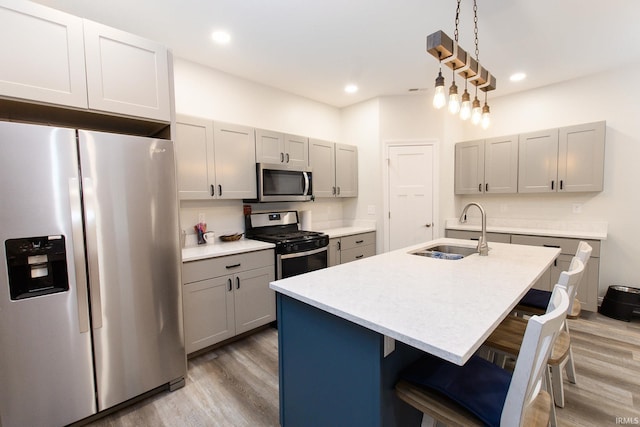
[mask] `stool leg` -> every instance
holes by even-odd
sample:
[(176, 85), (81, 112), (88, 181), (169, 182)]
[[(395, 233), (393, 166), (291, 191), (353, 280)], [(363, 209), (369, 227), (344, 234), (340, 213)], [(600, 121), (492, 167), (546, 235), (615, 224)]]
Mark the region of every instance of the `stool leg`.
[(570, 346), (569, 351), (569, 355), (566, 362), (566, 370), (568, 379), (572, 384), (576, 384), (576, 376), (575, 367), (573, 359), (572, 350)]
[(555, 365), (551, 367), (551, 379), (552, 383), (553, 391), (552, 397), (555, 403), (555, 406), (564, 407), (564, 392), (563, 388), (562, 365)]
[[(553, 400), (554, 393), (553, 388), (551, 377), (550, 367), (546, 366), (545, 370), (544, 381), (544, 385)], [(557, 420), (555, 406), (552, 401), (550, 412), (550, 418), (549, 422), (551, 427), (557, 427)]]

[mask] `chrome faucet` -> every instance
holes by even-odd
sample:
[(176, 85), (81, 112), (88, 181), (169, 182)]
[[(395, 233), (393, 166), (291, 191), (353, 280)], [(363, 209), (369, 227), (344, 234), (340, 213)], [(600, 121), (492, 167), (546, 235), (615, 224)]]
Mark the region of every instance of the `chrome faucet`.
[(484, 210), (480, 204), (473, 202), (466, 204), (463, 210), (459, 219), (460, 223), (466, 223), (466, 215), (469, 207), (474, 206), (478, 207), (481, 213), (482, 221), (482, 233), (478, 241), (477, 249), (480, 256), (487, 256), (489, 250), (486, 237), (486, 214)]

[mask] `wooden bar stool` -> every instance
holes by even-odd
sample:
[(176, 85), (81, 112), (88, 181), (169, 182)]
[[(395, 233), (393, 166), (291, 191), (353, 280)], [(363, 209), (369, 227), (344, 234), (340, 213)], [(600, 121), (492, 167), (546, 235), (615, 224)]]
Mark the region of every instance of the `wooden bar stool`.
[(567, 313), (570, 300), (563, 287), (556, 287), (551, 298), (549, 312), (541, 316), (533, 316), (527, 322), (513, 374), (475, 355), (462, 367), (431, 355), (425, 356), (402, 372), (401, 379), (396, 385), (396, 394), (402, 400), (435, 420), (454, 426), (488, 425), (493, 426), (548, 426), (552, 406), (549, 394), (542, 389), (543, 374), (546, 370), (546, 364)]
[[(565, 321), (562, 321), (560, 332), (547, 362), (549, 368), (546, 372), (547, 386), (553, 397), (556, 405), (560, 407), (564, 406), (564, 393), (562, 371), (567, 365), (568, 361), (572, 356), (569, 332)], [(493, 350), (505, 354), (517, 357), (520, 351), (527, 323), (525, 318), (514, 316), (507, 316), (488, 338), (484, 344)], [(571, 300), (577, 290), (577, 286), (584, 271), (584, 266), (578, 257), (573, 257), (569, 270), (561, 273), (559, 281), (555, 288), (563, 288)], [(555, 406), (551, 414), (551, 425), (556, 426), (555, 413)], [(551, 301), (547, 311), (553, 308)], [(573, 374), (575, 382), (575, 372)]]

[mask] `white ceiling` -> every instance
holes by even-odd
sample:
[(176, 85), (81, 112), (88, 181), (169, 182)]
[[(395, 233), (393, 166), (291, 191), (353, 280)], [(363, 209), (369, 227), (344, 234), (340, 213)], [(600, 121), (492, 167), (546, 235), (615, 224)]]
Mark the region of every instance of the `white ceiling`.
[[(404, 94), (412, 87), (432, 91), (438, 67), (436, 60), (425, 51), (427, 35), (440, 29), (453, 38), (456, 1), (438, 0), (108, 0), (36, 0), (40, 3), (164, 43), (178, 56), (238, 76), (338, 107), (342, 107), (381, 95)], [(480, 0), (478, 5), (480, 62), (497, 77), (497, 89), (489, 94), (493, 97), (567, 80), (640, 61), (640, 33), (637, 22), (640, 12), (640, 0), (494, 0), (487, 2)], [(470, 52), (474, 52), (472, 0), (462, 0), (460, 20), (460, 46)], [(224, 47), (213, 44), (210, 39), (211, 31), (223, 28), (232, 34), (232, 42)], [(513, 83), (507, 78), (516, 71), (525, 71), (528, 77), (523, 83)], [(343, 87), (352, 82), (359, 86), (359, 92), (352, 95), (344, 94)], [(451, 73), (445, 72), (446, 85), (450, 85)]]

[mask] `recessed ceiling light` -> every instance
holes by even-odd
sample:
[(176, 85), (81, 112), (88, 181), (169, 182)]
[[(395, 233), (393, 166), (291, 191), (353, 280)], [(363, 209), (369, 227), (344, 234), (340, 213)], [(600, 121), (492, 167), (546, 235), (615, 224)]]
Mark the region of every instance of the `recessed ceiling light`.
[(345, 92), (351, 94), (356, 93), (358, 90), (358, 86), (354, 84), (347, 84), (344, 89)]
[(213, 41), (219, 44), (227, 44), (230, 42), (231, 38), (230, 34), (228, 32), (221, 30), (217, 30), (217, 31), (212, 32), (211, 37)]
[(518, 72), (511, 75), (510, 78), (511, 81), (516, 82), (524, 80), (526, 78), (526, 74), (522, 72)]

